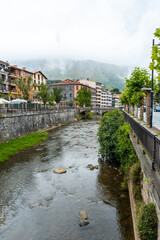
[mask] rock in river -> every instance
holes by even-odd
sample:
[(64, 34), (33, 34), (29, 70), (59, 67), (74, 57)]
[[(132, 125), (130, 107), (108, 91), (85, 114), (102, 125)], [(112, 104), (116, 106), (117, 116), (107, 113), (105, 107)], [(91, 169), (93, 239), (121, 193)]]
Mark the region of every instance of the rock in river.
[(80, 228), (81, 227), (85, 226), (89, 224), (89, 221), (84, 220), (80, 220), (82, 221), (79, 223)]
[(59, 174), (66, 173), (66, 169), (55, 169), (54, 172)]
[(79, 214), (79, 216), (83, 218), (84, 219), (88, 219), (88, 214), (84, 211), (80, 211)]

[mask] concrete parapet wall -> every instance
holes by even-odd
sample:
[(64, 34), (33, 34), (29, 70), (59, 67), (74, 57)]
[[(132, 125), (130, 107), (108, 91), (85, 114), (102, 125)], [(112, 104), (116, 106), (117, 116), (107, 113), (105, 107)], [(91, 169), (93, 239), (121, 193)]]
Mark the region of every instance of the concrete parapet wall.
[(9, 140), (13, 138), (19, 137), (22, 135), (28, 134), (35, 131), (45, 128), (47, 128), (57, 123), (64, 123), (73, 120), (76, 114), (74, 109), (62, 109), (64, 110), (57, 109), (59, 110), (54, 110), (39, 112), (29, 112), (5, 114), (4, 113), (3, 118), (0, 119), (0, 142), (8, 141)]
[[(138, 142), (137, 141), (136, 136), (135, 138), (133, 134), (130, 134), (130, 137), (135, 150), (138, 157), (140, 161), (141, 165), (141, 170), (143, 174), (143, 179), (141, 183), (142, 185), (142, 189), (141, 189), (143, 200), (145, 203), (152, 202), (155, 204), (158, 218), (158, 240), (160, 239), (160, 176), (158, 172), (152, 170), (152, 163), (150, 158), (145, 154), (143, 149), (141, 145), (136, 143)], [(134, 211), (136, 211), (135, 208)]]

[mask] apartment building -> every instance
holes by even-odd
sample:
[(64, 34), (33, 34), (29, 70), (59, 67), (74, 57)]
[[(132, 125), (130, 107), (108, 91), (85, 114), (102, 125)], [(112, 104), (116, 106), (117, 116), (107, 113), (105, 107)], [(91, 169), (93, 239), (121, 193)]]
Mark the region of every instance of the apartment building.
[(106, 92), (107, 94), (107, 102), (106, 106), (108, 107), (112, 107), (112, 100), (113, 96), (111, 92), (107, 90)]
[[(93, 93), (92, 104), (92, 105), (96, 107), (100, 107), (101, 105), (101, 93), (102, 83), (97, 82), (93, 81), (88, 78), (86, 79), (80, 79), (78, 80), (79, 82), (92, 88), (93, 89), (95, 89)], [(96, 91), (96, 95), (95, 93)]]
[(37, 71), (35, 72), (31, 72), (33, 73), (32, 77), (33, 75), (33, 85), (34, 83), (33, 92), (33, 97), (32, 102), (36, 103), (37, 101), (38, 103), (37, 95), (36, 97), (37, 92), (41, 89), (40, 88), (41, 83), (46, 84), (47, 80), (47, 78), (41, 71)]
[[(9, 76), (9, 82), (10, 86), (9, 91), (12, 95), (13, 99), (14, 97), (18, 97), (22, 96), (22, 94), (20, 90), (19, 90), (17, 85), (16, 84), (17, 79), (30, 77), (33, 79), (33, 73), (27, 70), (25, 69), (27, 68), (18, 68), (17, 65), (13, 65), (15, 66), (9, 66), (9, 73), (8, 78)], [(30, 100), (33, 99), (33, 91), (31, 91), (29, 95), (29, 98)]]
[(59, 83), (51, 84), (50, 89), (51, 92), (53, 92), (53, 88), (56, 87), (61, 87), (63, 89), (62, 94), (63, 98), (62, 96), (62, 101), (68, 102), (72, 102), (70, 103), (74, 104), (74, 97), (75, 99), (78, 95), (78, 91), (82, 88), (87, 88), (87, 90), (91, 90), (92, 95), (91, 100), (91, 105), (92, 103), (92, 98), (94, 98), (95, 93), (96, 95), (95, 89), (93, 89), (90, 87), (79, 82), (78, 80), (76, 81), (69, 79), (67, 79)]
[(7, 94), (9, 93), (9, 89), (8, 74), (8, 68), (9, 64), (10, 63), (6, 62), (0, 60), (0, 93)]
[(122, 94), (114, 94), (113, 97), (112, 106), (116, 108), (119, 108), (121, 106), (120, 99), (120, 95)]

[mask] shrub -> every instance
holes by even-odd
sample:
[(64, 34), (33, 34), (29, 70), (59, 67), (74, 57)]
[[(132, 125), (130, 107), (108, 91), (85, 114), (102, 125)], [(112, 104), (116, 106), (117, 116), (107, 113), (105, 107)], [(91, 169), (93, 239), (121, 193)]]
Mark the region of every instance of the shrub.
[(149, 204), (144, 204), (141, 211), (139, 215), (138, 224), (138, 228), (140, 236), (142, 240), (156, 240), (157, 238), (157, 224), (158, 220), (155, 205), (152, 203), (147, 203)]
[(123, 116), (120, 110), (116, 109), (113, 110), (113, 111), (105, 113), (100, 122), (100, 126), (98, 130), (98, 140), (100, 144), (100, 147), (99, 152), (103, 158), (110, 162), (114, 162), (117, 161), (117, 153), (116, 144), (117, 140), (116, 133), (117, 129), (123, 124), (124, 120)]
[(136, 155), (130, 139), (129, 136), (130, 130), (131, 132), (130, 125), (126, 123), (125, 123), (121, 126), (120, 126), (116, 133), (117, 143), (116, 142), (116, 147), (120, 164), (121, 166), (121, 170), (126, 174), (131, 166), (137, 159), (137, 155)]

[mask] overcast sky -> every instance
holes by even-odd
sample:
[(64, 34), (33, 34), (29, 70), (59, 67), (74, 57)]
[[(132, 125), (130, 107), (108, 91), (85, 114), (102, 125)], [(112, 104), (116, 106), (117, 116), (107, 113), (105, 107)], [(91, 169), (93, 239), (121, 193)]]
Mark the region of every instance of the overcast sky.
[(90, 59), (113, 64), (137, 66), (141, 66), (148, 67), (150, 61), (152, 40), (156, 28), (160, 27), (160, 0), (5, 0), (0, 0), (0, 7), (1, 11), (0, 16), (0, 60), (4, 60), (12, 61), (16, 59), (20, 60), (42, 58), (57, 58), (84, 59)]

